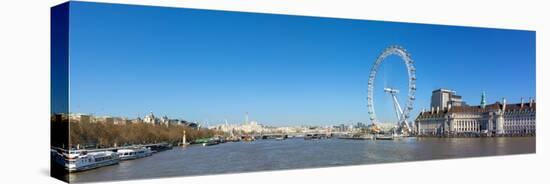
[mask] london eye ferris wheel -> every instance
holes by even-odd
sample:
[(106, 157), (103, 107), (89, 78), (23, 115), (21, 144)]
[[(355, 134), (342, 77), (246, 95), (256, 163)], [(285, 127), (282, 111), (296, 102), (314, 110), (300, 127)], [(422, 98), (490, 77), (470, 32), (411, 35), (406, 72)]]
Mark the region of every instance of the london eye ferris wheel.
[(392, 96), (393, 103), (396, 116), (397, 120), (397, 127), (403, 132), (405, 131), (410, 132), (410, 126), (408, 122), (408, 119), (412, 110), (415, 99), (416, 85), (416, 69), (413, 64), (414, 63), (410, 55), (407, 50), (402, 47), (397, 45), (393, 45), (388, 47), (378, 56), (371, 69), (368, 82), (368, 90), (367, 103), (369, 116), (372, 123), (379, 123), (377, 119), (375, 111), (374, 104), (375, 81), (377, 73), (380, 67), (385, 60), (388, 56), (395, 55), (399, 56), (404, 63), (407, 69), (408, 75), (408, 88), (407, 101), (404, 107), (401, 107), (396, 95), (399, 93), (399, 89), (391, 88), (384, 86), (384, 91)]

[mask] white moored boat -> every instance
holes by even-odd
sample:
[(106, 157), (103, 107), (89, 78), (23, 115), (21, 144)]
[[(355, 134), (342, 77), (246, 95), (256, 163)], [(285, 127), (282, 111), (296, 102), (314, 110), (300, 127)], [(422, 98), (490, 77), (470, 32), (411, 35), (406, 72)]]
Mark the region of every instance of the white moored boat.
[(120, 160), (117, 153), (110, 151), (90, 152), (82, 151), (71, 153), (70, 151), (65, 157), (65, 169), (72, 172), (75, 171), (82, 171), (96, 168), (109, 165), (118, 164)]
[(121, 160), (128, 160), (141, 158), (150, 156), (152, 155), (152, 151), (150, 149), (143, 147), (139, 147), (141, 148), (123, 149), (121, 149), (117, 150), (117, 153)]

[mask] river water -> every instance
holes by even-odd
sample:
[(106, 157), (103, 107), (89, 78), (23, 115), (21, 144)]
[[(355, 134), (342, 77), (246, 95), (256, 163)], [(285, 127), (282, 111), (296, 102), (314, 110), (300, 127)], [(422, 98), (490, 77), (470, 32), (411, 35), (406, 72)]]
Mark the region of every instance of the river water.
[(282, 141), (274, 140), (260, 140), (252, 142), (234, 142), (205, 147), (198, 145), (194, 145), (183, 148), (176, 148), (155, 154), (153, 156), (140, 159), (120, 162), (120, 164), (77, 173), (72, 173), (68, 176), (71, 182), (90, 182), (112, 180), (142, 179), (147, 178), (200, 175), (275, 170), (309, 168), (350, 165), (384, 163), (410, 161), (456, 158), (501, 155), (535, 153), (535, 137), (503, 137), (499, 138), (410, 138), (399, 140), (360, 140), (326, 139), (319, 140), (287, 139)]

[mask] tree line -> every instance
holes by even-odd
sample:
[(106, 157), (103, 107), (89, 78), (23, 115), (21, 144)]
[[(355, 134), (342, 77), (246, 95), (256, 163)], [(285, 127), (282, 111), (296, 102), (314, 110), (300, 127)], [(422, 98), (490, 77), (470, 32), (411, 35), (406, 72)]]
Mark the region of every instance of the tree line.
[(136, 123), (118, 124), (99, 122), (95, 123), (81, 122), (71, 120), (69, 123), (69, 143), (73, 148), (77, 145), (82, 146), (105, 147), (120, 146), (138, 144), (147, 144), (165, 142), (176, 144), (181, 143), (184, 129), (186, 133), (186, 139), (189, 143), (196, 139), (210, 137), (220, 133), (219, 132), (212, 130), (202, 128), (202, 129), (179, 125), (157, 125), (142, 123)]

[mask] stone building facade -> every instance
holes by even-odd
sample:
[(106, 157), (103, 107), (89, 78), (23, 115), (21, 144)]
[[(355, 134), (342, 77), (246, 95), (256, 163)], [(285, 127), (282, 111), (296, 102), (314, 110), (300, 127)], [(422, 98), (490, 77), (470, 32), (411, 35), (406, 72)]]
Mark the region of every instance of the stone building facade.
[(488, 135), (503, 136), (526, 135), (534, 135), (536, 132), (536, 104), (534, 100), (529, 100), (528, 104), (523, 102), (514, 104), (507, 104), (505, 99), (500, 102), (492, 104), (482, 104), (478, 106), (451, 106), (441, 109), (432, 107), (430, 111), (422, 111), (415, 121), (415, 130), (418, 135)]

